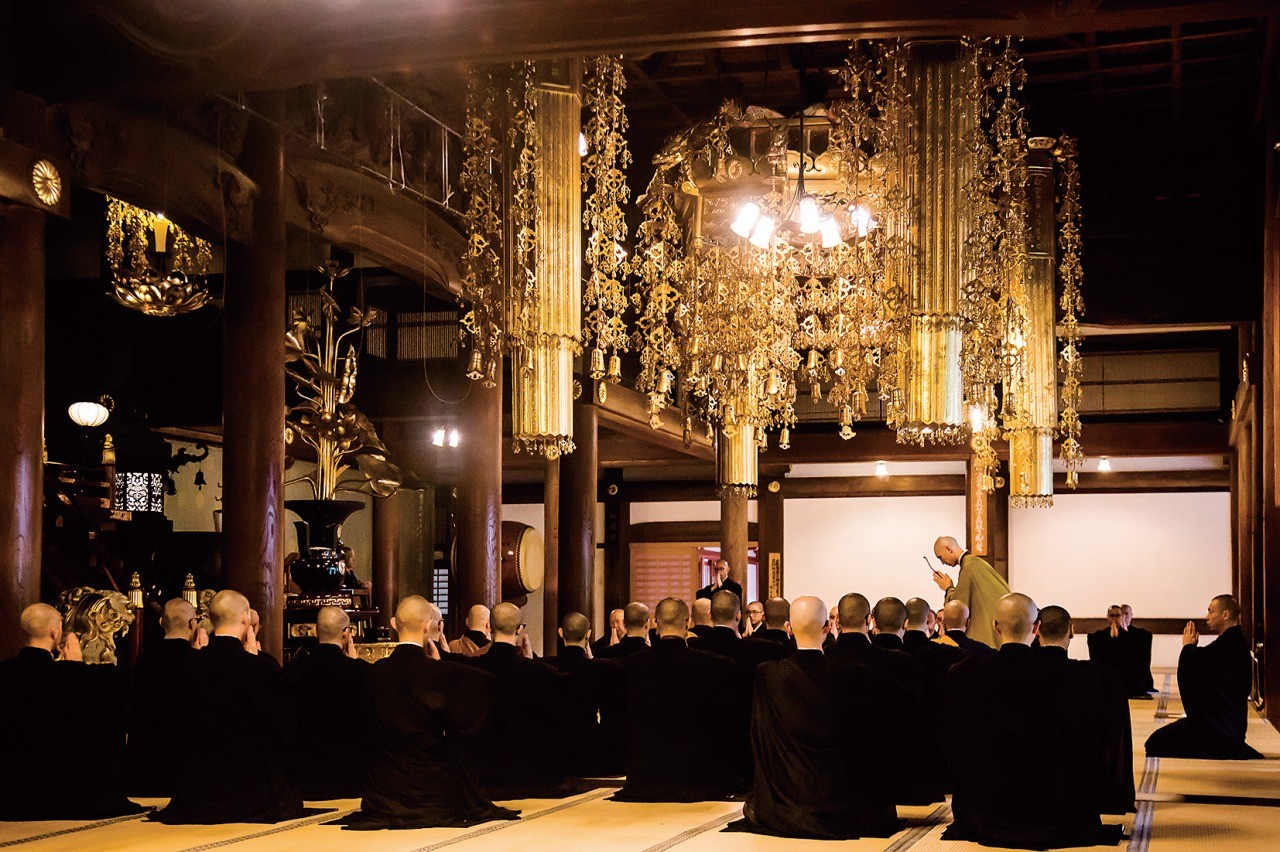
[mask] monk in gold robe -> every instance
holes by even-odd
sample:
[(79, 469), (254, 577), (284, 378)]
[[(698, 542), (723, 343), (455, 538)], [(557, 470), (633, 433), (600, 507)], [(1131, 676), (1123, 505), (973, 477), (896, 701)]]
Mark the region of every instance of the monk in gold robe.
[(996, 648), (997, 643), (993, 625), (996, 603), (1010, 591), (1007, 581), (997, 573), (989, 563), (961, 547), (954, 537), (944, 536), (937, 539), (934, 546), (935, 556), (945, 565), (952, 567), (959, 566), (958, 580), (954, 580), (947, 573), (937, 572), (934, 576), (935, 582), (945, 593), (947, 602), (961, 600), (969, 607), (971, 615), (967, 636), (971, 639)]

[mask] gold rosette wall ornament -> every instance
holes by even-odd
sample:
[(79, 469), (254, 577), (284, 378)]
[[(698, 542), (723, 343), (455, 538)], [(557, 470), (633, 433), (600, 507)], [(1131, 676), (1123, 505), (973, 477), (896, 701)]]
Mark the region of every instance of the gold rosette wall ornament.
[(107, 260), (111, 272), (112, 288), (110, 295), (120, 304), (148, 315), (166, 317), (198, 310), (209, 301), (209, 293), (203, 277), (208, 273), (212, 258), (211, 246), (207, 241), (191, 236), (160, 213), (148, 211), (108, 196), (107, 223)]

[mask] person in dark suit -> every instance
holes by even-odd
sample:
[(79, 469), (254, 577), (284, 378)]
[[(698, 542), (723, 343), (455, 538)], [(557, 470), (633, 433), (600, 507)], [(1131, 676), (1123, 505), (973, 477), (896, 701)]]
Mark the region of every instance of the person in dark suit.
[(695, 599), (710, 599), (717, 591), (724, 590), (733, 591), (741, 601), (743, 593), (740, 584), (729, 578), (731, 568), (727, 560), (721, 559), (716, 562), (712, 569), (711, 582), (696, 592)]
[(625, 786), (613, 797), (619, 801), (692, 802), (728, 798), (746, 788), (734, 762), (723, 758), (724, 721), (732, 712), (735, 674), (732, 662), (715, 654), (690, 648), (686, 641), (689, 606), (676, 598), (665, 598), (655, 610), (659, 639), (651, 649), (628, 657), (625, 662), (626, 696), (628, 731), (628, 772)]
[(392, 623), (400, 642), (389, 656), (372, 665), (364, 704), (369, 726), (369, 756), (365, 764), (364, 793), (360, 811), (344, 820), (349, 829), (363, 830), (469, 826), (494, 820), (518, 819), (518, 812), (496, 806), (480, 794), (459, 750), (459, 738), (479, 733), (487, 723), (497, 685), (493, 676), (467, 663), (435, 659), (428, 650), (440, 636), (443, 621), (438, 607), (415, 594), (400, 601)]
[(1081, 758), (1093, 742), (1088, 736), (1089, 729), (1078, 717), (1078, 704), (1067, 682), (1056, 680), (1037, 650), (1029, 646), (1037, 631), (1038, 609), (1030, 597), (1012, 592), (995, 602), (994, 630), (1001, 645), (996, 655), (987, 661), (967, 657), (949, 670), (946, 686), (946, 755), (954, 779), (953, 821), (942, 837), (947, 840), (968, 840), (989, 846), (1037, 849), (1115, 843), (1120, 826), (1102, 826), (1095, 779), (1081, 770), (1091, 764)]
[[(72, 772), (89, 758), (93, 766), (117, 767), (123, 759), (127, 700), (118, 669), (110, 665), (87, 665), (82, 661), (79, 639), (73, 631), (63, 632), (63, 619), (53, 607), (40, 603), (24, 608), (18, 621), (24, 645), (16, 656), (0, 664), (0, 728), (8, 736), (0, 755), (0, 821), (101, 819), (138, 812), (143, 809), (126, 799), (121, 785), (95, 777), (82, 778)], [(55, 661), (54, 652), (61, 649), (61, 658)]]
[(599, 777), (623, 774), (625, 770), (622, 747), (625, 739), (625, 719), (622, 690), (622, 666), (619, 660), (594, 660), (589, 650), (590, 622), (581, 612), (570, 612), (563, 617), (558, 633), (562, 641), (560, 653), (546, 661), (565, 675), (567, 696), (564, 710), (567, 760), (571, 773), (578, 777)]
[(1207, 631), (1218, 634), (1218, 638), (1204, 647), (1199, 647), (1199, 635), (1193, 622), (1188, 622), (1183, 633), (1183, 647), (1178, 660), (1177, 680), (1186, 716), (1154, 731), (1145, 743), (1147, 756), (1210, 759), (1258, 759), (1263, 756), (1245, 742), (1252, 677), (1252, 666), (1249, 648), (1239, 624), (1240, 606), (1232, 595), (1219, 595), (1210, 602), (1206, 618)]
[[(292, 713), (298, 727), (300, 747), (292, 754), (295, 777), (306, 800), (319, 800), (360, 797), (362, 791), (365, 720), (357, 713), (352, 713), (352, 701), (366, 692), (371, 665), (357, 657), (349, 616), (340, 607), (324, 606), (317, 613), (316, 629), (318, 644), (291, 661), (286, 669), (292, 703)], [(347, 720), (336, 726), (349, 745), (348, 762), (341, 771), (335, 771), (331, 752), (320, 745), (334, 739), (336, 720)]]
[(958, 647), (966, 656), (987, 659), (995, 654), (995, 649), (983, 642), (970, 638), (967, 634), (971, 612), (965, 602), (957, 599), (946, 603), (941, 612), (942, 633), (932, 641), (939, 644)]
[(1148, 684), (1152, 682), (1150, 668), (1150, 634), (1146, 634), (1144, 647), (1144, 637), (1133, 634), (1127, 627), (1123, 609), (1119, 604), (1112, 604), (1107, 611), (1108, 626), (1088, 634), (1087, 641), (1090, 659), (1115, 670), (1121, 677), (1125, 685), (1126, 694), (1132, 697), (1148, 697)]
[(194, 607), (182, 597), (165, 602), (160, 622), (165, 638), (146, 649), (135, 664), (127, 746), (128, 788), (131, 795), (146, 797), (170, 797), (173, 793), (176, 767), (172, 758), (175, 748), (187, 735), (191, 698), (179, 689), (185, 667), (198, 648), (207, 644), (208, 639), (201, 627)]
[(753, 637), (776, 642), (784, 646), (790, 651), (795, 650), (795, 643), (787, 631), (786, 626), (790, 616), (790, 604), (786, 599), (779, 596), (767, 599), (764, 603), (764, 617), (762, 629), (752, 632)]
[(648, 606), (638, 602), (630, 602), (624, 609), (624, 637), (615, 644), (610, 646), (601, 654), (601, 658), (620, 659), (648, 650), (650, 646), (649, 628), (650, 614)]
[(268, 823), (297, 818), (303, 814), (302, 798), (289, 770), (289, 756), (297, 745), (283, 673), (273, 659), (247, 651), (258, 646), (252, 632), (249, 603), (243, 594), (225, 589), (212, 598), (208, 609), (215, 632), (206, 648), (193, 655), (185, 670), (183, 689), (187, 695), (201, 695), (200, 713), (192, 715), (191, 741), (201, 743), (201, 753), (208, 756), (196, 770), (181, 775), (169, 805), (152, 817), (168, 824), (210, 824), (232, 822)]
[(755, 830), (790, 838), (845, 839), (867, 836), (887, 837), (899, 828), (895, 809), (884, 788), (863, 766), (880, 766), (889, 755), (882, 736), (881, 714), (893, 710), (875, 699), (874, 675), (863, 665), (830, 659), (821, 649), (827, 624), (825, 603), (814, 597), (798, 597), (791, 606), (790, 629), (797, 642), (797, 651), (784, 660), (762, 663), (755, 680), (750, 738), (755, 765), (754, 782), (743, 808), (746, 823)]
[(494, 799), (551, 798), (569, 795), (571, 791), (565, 784), (568, 774), (565, 758), (564, 706), (567, 698), (567, 677), (544, 661), (527, 658), (522, 652), (524, 626), (520, 607), (506, 601), (492, 608), (490, 622), (493, 642), (486, 653), (466, 661), (495, 677), (495, 699), (488, 726), (476, 742), (479, 781), (482, 792)]
[(1040, 611), (1039, 656), (1054, 680), (1067, 685), (1066, 694), (1075, 706), (1072, 716), (1082, 729), (1082, 740), (1086, 745), (1076, 753), (1082, 763), (1078, 770), (1081, 793), (1096, 792), (1098, 806), (1103, 813), (1123, 814), (1135, 811), (1135, 791), (1130, 713), (1122, 679), (1114, 670), (1095, 662), (1069, 659), (1068, 652), (1074, 633), (1071, 616), (1063, 607), (1047, 606)]

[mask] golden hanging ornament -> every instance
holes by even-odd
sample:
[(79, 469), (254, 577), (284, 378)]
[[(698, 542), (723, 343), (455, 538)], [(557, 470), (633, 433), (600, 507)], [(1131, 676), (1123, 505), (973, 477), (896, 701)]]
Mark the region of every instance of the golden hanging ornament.
[(212, 260), (212, 250), (209, 242), (190, 235), (159, 213), (148, 211), (108, 196), (106, 256), (111, 273), (112, 289), (109, 293), (118, 303), (151, 316), (169, 317), (199, 309), (209, 302), (210, 295), (204, 280)]

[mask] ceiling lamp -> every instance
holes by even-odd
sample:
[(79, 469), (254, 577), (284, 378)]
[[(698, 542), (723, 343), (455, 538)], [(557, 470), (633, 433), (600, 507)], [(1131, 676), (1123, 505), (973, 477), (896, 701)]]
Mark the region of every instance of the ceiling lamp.
[(120, 304), (148, 315), (167, 317), (196, 310), (207, 304), (210, 295), (204, 280), (212, 260), (212, 250), (209, 242), (189, 235), (159, 212), (151, 212), (108, 196), (106, 254), (112, 280), (111, 296)]
[(71, 404), (68, 409), (68, 414), (71, 420), (79, 426), (87, 429), (99, 427), (108, 420), (110, 413), (110, 408), (103, 403), (104, 398), (99, 401), (84, 401)]
[(876, 462), (875, 469), (875, 475), (877, 478), (884, 479), (889, 476), (887, 461), (881, 460)]
[(1107, 456), (1103, 456), (1099, 458), (1096, 468), (1098, 472), (1112, 472), (1112, 464)]

